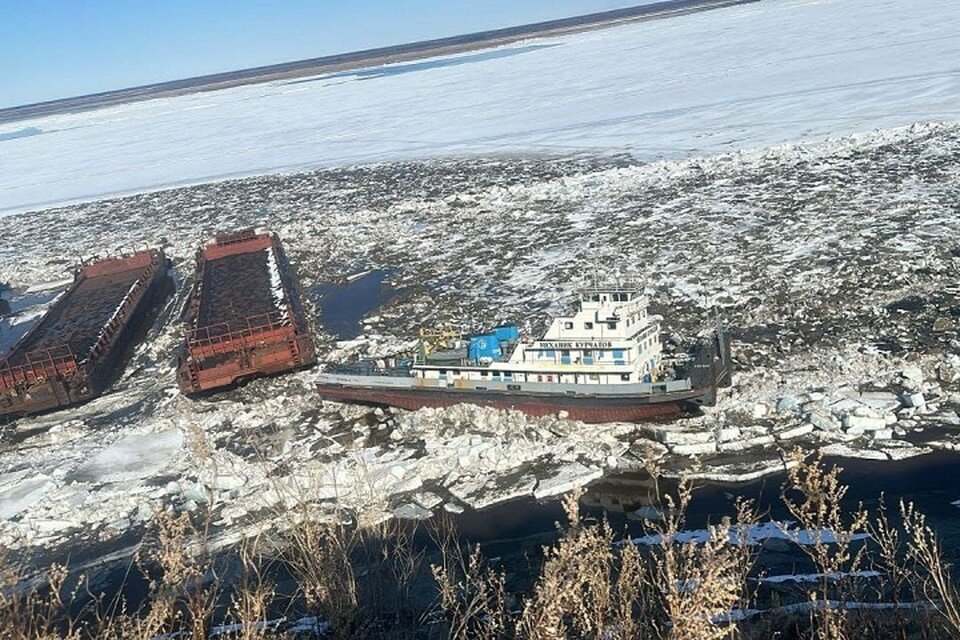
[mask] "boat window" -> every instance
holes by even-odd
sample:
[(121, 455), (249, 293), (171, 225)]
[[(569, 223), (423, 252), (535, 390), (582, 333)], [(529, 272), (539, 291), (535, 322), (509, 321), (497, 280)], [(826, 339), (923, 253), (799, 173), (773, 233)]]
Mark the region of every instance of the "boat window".
[(481, 377), (485, 378), (488, 377), (488, 372), (486, 371), (481, 371)]
[(600, 297), (599, 294), (594, 294), (592, 297), (592, 301), (598, 302), (600, 301)]
[(587, 330), (592, 330), (593, 328), (593, 323), (591, 322), (585, 322), (584, 324), (584, 328)]
[(562, 351), (561, 349), (561, 355), (564, 356), (569, 357), (570, 353), (571, 352), (567, 349), (563, 349)]
[(614, 349), (613, 352), (613, 357), (616, 358), (623, 358), (623, 350), (621, 349)]
[(550, 357), (551, 358), (555, 357), (555, 353), (554, 349), (548, 349), (544, 352), (546, 357)]
[(593, 353), (591, 349), (584, 349), (583, 352), (583, 356), (587, 357), (592, 356), (592, 352)]
[(441, 369), (438, 371), (439, 375), (444, 375), (448, 372), (444, 369)]
[(589, 374), (589, 379), (592, 381), (599, 381), (599, 374)]
[(508, 384), (507, 387), (508, 390), (518, 391), (521, 389), (520, 385), (510, 384)]
[(564, 324), (564, 328), (570, 330), (568, 329), (573, 329), (573, 322), (565, 322)]
[(547, 382), (553, 382), (553, 375), (548, 375), (547, 378)]
[(630, 375), (629, 373), (625, 374), (621, 374), (621, 380), (624, 381), (629, 381), (631, 376)]
[(611, 321), (607, 323), (609, 329), (615, 330), (617, 327), (617, 325), (618, 323), (614, 321)]

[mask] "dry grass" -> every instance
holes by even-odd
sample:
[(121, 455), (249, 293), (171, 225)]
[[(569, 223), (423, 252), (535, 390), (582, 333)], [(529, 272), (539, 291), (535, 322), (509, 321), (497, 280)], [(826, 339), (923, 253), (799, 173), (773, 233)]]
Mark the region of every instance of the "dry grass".
[[(852, 582), (844, 580), (831, 580), (830, 576), (854, 573), (861, 570), (867, 548), (865, 544), (855, 544), (856, 538), (865, 532), (868, 522), (867, 515), (861, 504), (852, 512), (847, 512), (841, 504), (848, 490), (839, 480), (840, 468), (824, 469), (820, 457), (810, 458), (798, 450), (791, 454), (794, 465), (789, 468), (788, 481), (781, 491), (782, 500), (790, 513), (812, 537), (812, 543), (799, 546), (813, 562), (820, 576), (818, 587), (809, 591), (813, 637), (817, 640), (845, 640), (852, 636), (845, 603), (851, 600), (851, 595), (846, 588)], [(832, 606), (830, 602), (837, 602), (840, 606)]]
[[(843, 640), (850, 638), (942, 639), (960, 637), (960, 593), (934, 530), (912, 505), (904, 504), (891, 516), (884, 507), (871, 517), (862, 507), (844, 510), (845, 488), (836, 469), (825, 469), (820, 459), (793, 453), (795, 463), (781, 492), (784, 506), (811, 539), (800, 548), (820, 578), (792, 600), (756, 589), (760, 548), (746, 543), (759, 517), (750, 503), (741, 502), (695, 543), (682, 535), (694, 487), (683, 480), (672, 494), (661, 494), (660, 518), (645, 522), (648, 544), (634, 544), (618, 535), (606, 520), (594, 521), (580, 512), (577, 491), (564, 500), (566, 515), (555, 540), (531, 564), (533, 581), (512, 590), (506, 570), (486, 558), (481, 548), (462, 545), (449, 522), (431, 527), (432, 545), (415, 541), (415, 530), (394, 521), (363, 529), (347, 513), (321, 512), (304, 500), (282, 533), (251, 537), (234, 550), (231, 578), (223, 579), (207, 547), (209, 522), (194, 523), (186, 515), (160, 514), (134, 565), (147, 582), (147, 598), (130, 606), (121, 598), (108, 599), (60, 565), (30, 578), (0, 554), (0, 635), (4, 640), (210, 638), (219, 624), (219, 637), (253, 640), (290, 636), (283, 621), (311, 615), (323, 620), (329, 638), (375, 637), (474, 640), (702, 640), (780, 638)], [(866, 568), (880, 573), (871, 585), (844, 577)]]

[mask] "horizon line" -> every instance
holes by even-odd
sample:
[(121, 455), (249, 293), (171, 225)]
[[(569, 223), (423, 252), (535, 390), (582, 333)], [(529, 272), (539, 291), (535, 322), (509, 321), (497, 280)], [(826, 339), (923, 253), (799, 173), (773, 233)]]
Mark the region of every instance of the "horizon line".
[(453, 54), (490, 46), (502, 45), (533, 37), (543, 37), (639, 20), (656, 17), (664, 12), (680, 14), (760, 1), (756, 0), (662, 0), (658, 2), (507, 27), (345, 52), (291, 61), (223, 71), (52, 99), (0, 108), (0, 123), (65, 112), (90, 110), (103, 106), (185, 93), (208, 91), (295, 77), (322, 74), (326, 66), (328, 73)]

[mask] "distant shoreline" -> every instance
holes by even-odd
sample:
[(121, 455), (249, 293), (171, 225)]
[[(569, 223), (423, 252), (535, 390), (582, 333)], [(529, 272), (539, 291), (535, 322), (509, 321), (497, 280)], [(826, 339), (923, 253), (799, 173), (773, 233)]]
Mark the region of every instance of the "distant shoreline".
[(9, 123), (44, 116), (93, 110), (104, 107), (163, 97), (169, 97), (287, 79), (299, 78), (443, 56), (506, 45), (532, 38), (550, 37), (633, 22), (659, 19), (760, 1), (756, 0), (666, 0), (657, 3), (476, 33), (366, 50), (202, 76), (0, 109), (0, 123)]

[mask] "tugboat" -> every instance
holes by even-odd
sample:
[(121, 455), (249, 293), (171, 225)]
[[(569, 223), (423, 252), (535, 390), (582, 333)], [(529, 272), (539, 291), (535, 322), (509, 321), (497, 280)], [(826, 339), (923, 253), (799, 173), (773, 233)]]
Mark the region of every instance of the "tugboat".
[(423, 335), (413, 358), (389, 368), (379, 368), (368, 362), (324, 372), (316, 380), (319, 393), (324, 399), (414, 410), (424, 407), (445, 407), (463, 403), (517, 410), (536, 416), (565, 412), (568, 417), (588, 423), (643, 420), (692, 412), (699, 406), (715, 404), (718, 388), (731, 385), (730, 337), (722, 327), (699, 339), (691, 352), (665, 358), (660, 338), (660, 317), (648, 315), (648, 299), (636, 285), (591, 286), (578, 291), (577, 310), (572, 316), (555, 318), (541, 340), (523, 339), (517, 326), (500, 326), (488, 332), (434, 347)]

